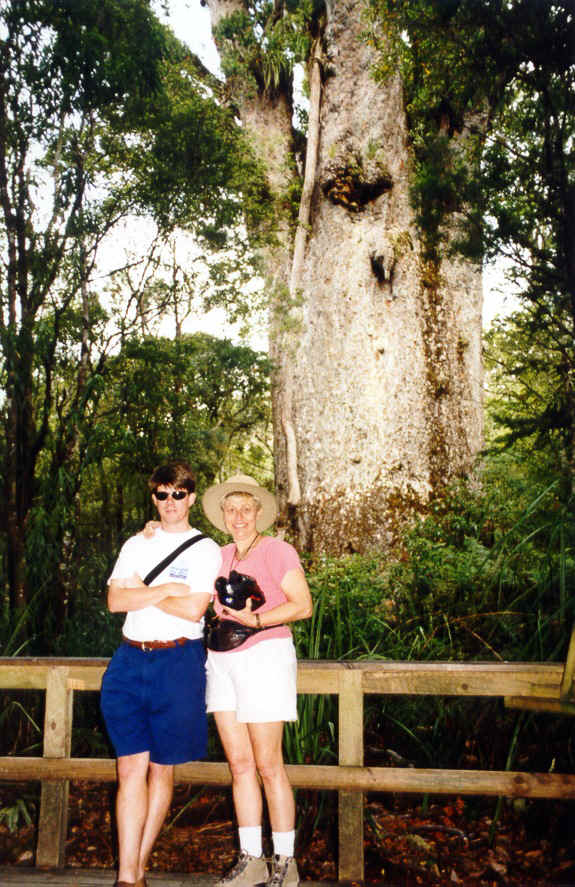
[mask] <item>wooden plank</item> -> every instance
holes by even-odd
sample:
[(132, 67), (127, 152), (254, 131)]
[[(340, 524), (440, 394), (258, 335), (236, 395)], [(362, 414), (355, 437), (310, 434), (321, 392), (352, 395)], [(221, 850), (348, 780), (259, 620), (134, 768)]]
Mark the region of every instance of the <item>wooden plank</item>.
[(70, 669), (77, 667), (106, 667), (110, 657), (23, 657), (0, 657), (0, 668), (9, 667), (13, 667), (17, 662), (32, 668), (38, 667), (50, 669), (54, 667), (61, 666)]
[[(114, 882), (114, 872), (102, 869), (88, 869), (84, 870), (72, 868), (43, 871), (17, 866), (12, 867), (4, 866), (0, 868), (0, 884), (4, 887), (68, 887), (110, 887)], [(213, 887), (217, 879), (215, 875), (174, 873), (159, 873), (153, 872), (146, 875), (147, 887)]]
[[(116, 759), (77, 758), (49, 759), (38, 757), (0, 757), (0, 781), (58, 781), (65, 778), (98, 782), (115, 782), (116, 776)], [(232, 783), (228, 764), (224, 762), (192, 762), (187, 764), (177, 765), (175, 769), (175, 778), (177, 782), (195, 784), (204, 784), (212, 786), (227, 786)]]
[[(110, 887), (114, 882), (114, 872), (103, 869), (88, 869), (66, 868), (48, 871), (39, 871), (29, 867), (19, 866), (0, 866), (0, 884), (4, 887), (101, 887)], [(201, 873), (174, 873), (153, 872), (145, 874), (148, 887), (214, 887), (218, 876)], [(302, 887), (338, 887), (334, 883), (323, 882), (302, 882)]]
[(316, 664), (309, 662), (298, 660), (297, 685), (297, 692), (300, 694), (337, 694), (339, 689), (339, 677), (337, 671), (329, 669), (313, 669), (308, 666)]
[(558, 699), (563, 667), (561, 663), (465, 663), (435, 662), (431, 663), (385, 662), (377, 670), (369, 669), (363, 675), (363, 690), (367, 693), (396, 694), (437, 695), (470, 697), (538, 696)]
[(108, 659), (73, 659), (69, 660), (51, 659), (0, 658), (0, 689), (45, 689), (47, 685), (48, 675), (53, 669), (63, 667), (67, 668), (72, 690), (77, 683), (77, 689), (90, 690), (99, 690), (103, 673), (108, 663)]
[(560, 663), (508, 663), (479, 662), (475, 663), (382, 661), (352, 662), (325, 662), (317, 663), (303, 660), (299, 662), (298, 677), (298, 692), (337, 693), (337, 667), (361, 673), (363, 692), (387, 695), (454, 695), (467, 697), (482, 696), (541, 696), (547, 698), (558, 698), (564, 666)]
[(288, 765), (287, 769), (290, 781), (296, 788), (306, 786), (321, 789), (343, 789), (353, 791), (390, 793), (428, 793), (440, 795), (480, 795), (537, 798), (575, 798), (575, 774), (533, 773), (501, 771), (447, 770), (440, 769), (351, 767)]
[[(65, 778), (58, 781), (46, 781), (42, 783), (36, 857), (36, 865), (41, 866), (64, 866), (68, 812), (69, 780)], [(69, 758), (71, 749), (71, 736), (73, 693), (68, 688), (68, 669), (64, 666), (58, 666), (50, 670), (47, 681), (46, 693), (43, 752), (45, 760)]]
[(362, 765), (364, 752), (363, 743), (363, 704), (362, 677), (361, 673), (351, 670), (341, 670), (339, 677), (339, 733), (338, 742), (339, 750), (338, 759), (340, 766), (353, 765)]
[[(536, 798), (575, 798), (575, 774), (430, 769), (316, 765), (287, 765), (286, 769), (293, 788), (391, 793), (431, 793), (439, 795), (479, 795)], [(116, 778), (115, 761), (108, 759), (85, 759), (80, 758), (47, 760), (42, 758), (5, 758), (0, 758), (0, 779), (14, 781), (58, 780), (67, 777), (86, 781), (111, 782)], [(219, 787), (231, 784), (228, 764), (219, 762), (196, 762), (176, 766), (176, 782)]]
[[(338, 877), (339, 881), (364, 881), (364, 799), (362, 793), (343, 790), (338, 794), (338, 828), (339, 844)], [(354, 766), (363, 767), (363, 707), (362, 674), (358, 671), (343, 669), (340, 673), (339, 700), (339, 747), (338, 762), (341, 767)]]
[(19, 664), (17, 660), (12, 660), (18, 664), (8, 666), (3, 663), (0, 667), (0, 689), (28, 690), (32, 689), (41, 690), (45, 690), (47, 677), (50, 669), (46, 667), (41, 667), (27, 666), (23, 664)]
[[(367, 693), (481, 696), (540, 696), (551, 698), (558, 697), (564, 670), (562, 663), (473, 663), (384, 661), (362, 662), (342, 662), (301, 660), (298, 664), (298, 691), (302, 693), (337, 693), (339, 688), (339, 674), (342, 669), (361, 672), (363, 691)], [(0, 658), (0, 689), (45, 689), (48, 672), (53, 668), (62, 665), (68, 668), (70, 688), (98, 691), (108, 660), (101, 658), (54, 659), (48, 658)]]
[(551, 699), (539, 697), (505, 697), (504, 701), (505, 707), (510, 708), (539, 712), (547, 712), (560, 715), (575, 716), (575, 703), (564, 701), (557, 699)]
[(68, 669), (63, 666), (59, 666), (49, 671), (46, 690), (43, 750), (43, 757), (48, 758), (64, 758), (70, 755), (71, 737), (72, 696), (68, 688)]

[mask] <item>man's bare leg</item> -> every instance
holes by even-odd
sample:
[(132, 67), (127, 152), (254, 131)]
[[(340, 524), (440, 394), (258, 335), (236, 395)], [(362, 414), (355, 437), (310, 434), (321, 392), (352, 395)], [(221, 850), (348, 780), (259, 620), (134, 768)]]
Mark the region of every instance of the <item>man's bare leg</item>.
[(137, 879), (143, 832), (147, 818), (148, 802), (148, 780), (149, 752), (143, 752), (138, 754), (122, 756), (117, 759), (118, 785), (116, 804), (116, 811), (118, 832), (119, 860), (118, 880), (134, 883)]
[(174, 780), (174, 766), (157, 764), (150, 762), (148, 771), (147, 790), (147, 814), (141, 838), (137, 871), (137, 879), (144, 877), (146, 866), (154, 844), (164, 822), (172, 799)]

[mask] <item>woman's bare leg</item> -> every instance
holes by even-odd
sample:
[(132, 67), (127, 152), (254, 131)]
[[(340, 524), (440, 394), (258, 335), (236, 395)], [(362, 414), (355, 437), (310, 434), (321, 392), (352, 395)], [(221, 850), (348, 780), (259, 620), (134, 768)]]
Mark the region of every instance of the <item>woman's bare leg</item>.
[(234, 804), (238, 826), (257, 826), (262, 824), (263, 801), (261, 789), (257, 774), (256, 765), (247, 724), (238, 722), (234, 712), (215, 712), (215, 719), (218, 731), (232, 775), (232, 788)]

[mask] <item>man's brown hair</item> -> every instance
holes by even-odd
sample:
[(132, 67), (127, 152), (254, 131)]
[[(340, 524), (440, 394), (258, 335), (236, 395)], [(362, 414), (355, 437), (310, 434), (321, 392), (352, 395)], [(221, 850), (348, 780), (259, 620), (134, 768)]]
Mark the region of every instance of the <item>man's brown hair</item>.
[(184, 489), (191, 493), (195, 492), (195, 476), (190, 466), (187, 462), (179, 460), (175, 460), (156, 468), (148, 481), (148, 485), (151, 492), (154, 493), (160, 485), (172, 486), (178, 489)]

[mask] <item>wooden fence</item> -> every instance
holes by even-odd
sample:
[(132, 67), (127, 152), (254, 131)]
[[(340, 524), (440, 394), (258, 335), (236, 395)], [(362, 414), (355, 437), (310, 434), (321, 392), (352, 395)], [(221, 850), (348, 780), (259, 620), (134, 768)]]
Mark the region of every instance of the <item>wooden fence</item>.
[[(575, 710), (572, 700), (574, 656), (568, 657), (567, 665), (543, 663), (423, 663), (384, 661), (352, 662), (299, 661), (298, 686), (299, 694), (335, 694), (339, 697), (338, 766), (287, 765), (293, 787), (338, 791), (339, 880), (362, 881), (364, 872), (363, 849), (363, 793), (368, 792), (387, 792), (575, 799), (575, 774), (404, 768), (363, 766), (363, 710), (365, 694), (477, 697), (502, 697), (507, 705), (573, 714)], [(60, 867), (64, 865), (69, 780), (115, 781), (115, 761), (108, 759), (71, 758), (71, 744), (74, 692), (99, 690), (107, 659), (0, 658), (0, 690), (45, 690), (43, 757), (0, 757), (0, 779), (13, 781), (38, 780), (42, 783), (36, 859), (38, 867)], [(231, 783), (227, 763), (195, 762), (176, 767), (176, 781), (224, 787)]]

